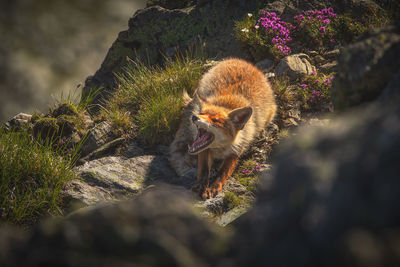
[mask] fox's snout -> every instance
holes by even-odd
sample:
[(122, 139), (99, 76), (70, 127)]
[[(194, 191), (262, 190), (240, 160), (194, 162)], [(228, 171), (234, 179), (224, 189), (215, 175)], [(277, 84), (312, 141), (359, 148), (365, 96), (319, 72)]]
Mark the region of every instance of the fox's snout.
[(192, 121), (193, 123), (199, 120), (199, 117), (198, 117), (194, 115), (192, 117)]

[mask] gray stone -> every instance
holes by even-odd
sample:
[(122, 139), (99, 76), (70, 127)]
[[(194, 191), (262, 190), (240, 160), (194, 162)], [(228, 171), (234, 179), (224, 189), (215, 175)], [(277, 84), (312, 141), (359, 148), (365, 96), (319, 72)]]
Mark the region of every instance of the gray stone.
[(7, 129), (19, 129), (24, 126), (28, 124), (32, 116), (32, 115), (24, 113), (20, 113), (16, 115), (5, 124)]
[(243, 215), (247, 212), (249, 211), (250, 207), (249, 205), (244, 205), (246, 206), (239, 206), (232, 209), (225, 213), (223, 213), (220, 217), (219, 216), (215, 222), (216, 223), (221, 226), (226, 226), (230, 224)]
[(172, 181), (175, 176), (166, 159), (150, 155), (146, 156), (141, 156), (127, 159), (122, 157), (106, 157), (88, 162), (83, 165), (76, 168), (78, 178), (70, 181), (64, 193), (65, 197), (65, 202), (70, 206), (76, 205), (85, 206), (92, 205), (99, 202), (117, 200), (129, 198), (139, 193), (147, 186), (157, 181)]
[(330, 51), (329, 51), (326, 53), (324, 55), (327, 60), (336, 60), (340, 54), (340, 50), (339, 49), (335, 49)]
[(334, 72), (336, 72), (338, 69), (338, 65), (337, 61), (334, 61), (327, 63), (320, 66), (319, 65), (319, 70), (324, 73), (328, 74)]
[(267, 73), (272, 69), (274, 65), (274, 61), (269, 59), (265, 59), (260, 61), (255, 64), (256, 66), (257, 67), (265, 73)]
[(85, 143), (83, 144), (82, 149), (82, 156), (85, 156), (97, 149), (99, 148), (106, 143), (111, 141), (114, 137), (115, 138), (112, 132), (112, 128), (110, 124), (108, 122), (104, 121), (97, 124), (91, 129), (88, 132), (87, 138)]
[(387, 103), (396, 104), (400, 103), (400, 68), (383, 91), (379, 99), (382, 103)]
[(277, 66), (275, 70), (276, 76), (279, 77), (285, 75), (286, 75), (292, 80), (294, 80), (300, 78), (305, 75), (311, 75), (314, 71), (315, 73), (316, 69), (309, 61), (309, 57), (305, 54), (294, 54), (283, 58)]

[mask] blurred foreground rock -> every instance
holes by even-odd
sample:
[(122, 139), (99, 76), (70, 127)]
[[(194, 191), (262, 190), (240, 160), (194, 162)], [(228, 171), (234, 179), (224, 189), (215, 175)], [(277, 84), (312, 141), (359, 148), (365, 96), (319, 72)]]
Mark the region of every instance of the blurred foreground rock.
[(339, 70), (334, 81), (332, 93), (333, 101), (335, 108), (339, 109), (343, 109), (366, 102), (370, 102), (375, 99), (380, 95), (387, 84), (391, 81), (393, 74), (400, 70), (400, 62), (399, 58), (400, 52), (400, 28), (389, 27), (384, 29), (378, 29), (368, 34), (358, 42), (348, 46), (342, 52), (339, 58)]
[(175, 187), (163, 187), (145, 193), (140, 197), (130, 201), (87, 210), (72, 215), (64, 220), (51, 220), (43, 222), (29, 237), (20, 237), (24, 242), (0, 231), (0, 240), (1, 250), (10, 252), (0, 260), (0, 266), (148, 266), (209, 266), (225, 253), (227, 238), (227, 231), (200, 218), (193, 212), (192, 199), (180, 189)]
[(295, 138), (282, 145), (273, 163), (273, 171), (264, 177), (255, 207), (250, 212), (236, 222), (237, 234), (230, 243), (233, 248), (231, 256), (236, 262), (236, 266), (396, 266), (400, 266), (400, 208), (398, 204), (400, 200), (400, 184), (398, 162), (400, 155), (400, 107), (396, 105), (388, 107), (376, 105), (353, 112), (324, 127), (305, 129)]

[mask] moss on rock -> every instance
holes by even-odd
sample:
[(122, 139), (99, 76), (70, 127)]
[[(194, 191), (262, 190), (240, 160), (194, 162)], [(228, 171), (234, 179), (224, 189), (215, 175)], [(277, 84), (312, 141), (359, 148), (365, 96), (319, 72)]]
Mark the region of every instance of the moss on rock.
[(51, 112), (52, 116), (56, 118), (63, 115), (76, 116), (79, 114), (77, 108), (73, 105), (69, 103), (62, 103), (55, 109)]
[(51, 138), (59, 133), (59, 126), (57, 122), (57, 119), (53, 118), (43, 117), (45, 118), (41, 118), (36, 121), (33, 127), (33, 136), (36, 138), (43, 138), (41, 139)]

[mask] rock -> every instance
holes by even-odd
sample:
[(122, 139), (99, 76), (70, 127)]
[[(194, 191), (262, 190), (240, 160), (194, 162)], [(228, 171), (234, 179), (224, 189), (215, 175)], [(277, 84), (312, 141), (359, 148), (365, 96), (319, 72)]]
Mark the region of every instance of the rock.
[(124, 151), (124, 155), (129, 158), (139, 156), (144, 155), (144, 150), (140, 147), (138, 146), (136, 142), (132, 141), (134, 142), (129, 143), (127, 147)]
[(308, 51), (307, 54), (311, 57), (315, 57), (319, 55), (320, 54), (316, 51), (312, 50), (313, 51)]
[(27, 125), (30, 121), (32, 117), (32, 115), (24, 113), (20, 113), (16, 115), (6, 123), (6, 128), (10, 129), (14, 129), (17, 130), (22, 128)]
[(116, 139), (115, 139), (103, 145), (86, 156), (78, 160), (77, 164), (83, 164), (89, 161), (105, 156), (105, 155), (113, 153), (117, 148), (125, 142), (125, 138), (121, 137)]
[(398, 104), (392, 105), (385, 104), (364, 108), (347, 114), (323, 127), (303, 129), (298, 135), (281, 146), (273, 159), (273, 168), (271, 173), (263, 177), (255, 206), (250, 212), (232, 224), (237, 228), (237, 234), (230, 243), (233, 248), (230, 254), (233, 258), (236, 266), (400, 266), (400, 255), (392, 252), (397, 249), (400, 238), (400, 208), (397, 204), (400, 200), (400, 182), (398, 170), (398, 160), (400, 156), (400, 108)]
[(327, 60), (336, 60), (340, 54), (340, 50), (339, 49), (335, 49), (330, 51), (329, 51), (326, 53), (324, 55)]
[(215, 222), (216, 223), (221, 226), (226, 226), (230, 224), (247, 212), (249, 211), (250, 207), (251, 206), (239, 206), (232, 209), (225, 213), (223, 213), (220, 217), (219, 216)]
[(269, 59), (265, 59), (261, 61), (260, 61), (255, 64), (256, 66), (257, 67), (265, 73), (267, 73), (272, 69), (274, 65), (274, 61)]
[(167, 159), (150, 155), (146, 156), (141, 156), (127, 159), (122, 157), (106, 157), (88, 162), (83, 165), (76, 168), (78, 178), (72, 180), (64, 191), (66, 206), (85, 206), (92, 205), (99, 202), (116, 200), (129, 198), (139, 193), (147, 186), (157, 181), (173, 181), (175, 175), (173, 171), (170, 167)]
[(393, 78), (386, 87), (383, 91), (379, 99), (382, 103), (389, 103), (393, 104), (400, 103), (400, 69), (393, 77)]
[[(183, 193), (180, 188), (163, 186), (153, 188), (134, 200), (94, 208), (75, 213), (64, 220), (47, 220), (34, 229), (32, 235), (25, 235), (17, 232), (13, 235), (0, 231), (1, 256), (5, 250), (9, 252), (4, 258), (0, 258), (0, 266), (107, 266), (197, 266), (201, 267), (212, 266), (223, 254), (227, 246), (228, 236), (228, 231), (197, 216), (193, 209), (191, 197)], [(16, 240), (15, 236), (23, 236)]]
[(314, 71), (315, 73), (316, 69), (309, 61), (309, 57), (305, 54), (296, 54), (285, 57), (281, 60), (277, 66), (275, 70), (276, 76), (281, 77), (279, 76), (286, 75), (292, 80), (294, 80), (300, 78), (305, 75), (311, 75)]
[(325, 62), (325, 58), (320, 55), (316, 55), (313, 59), (313, 60), (316, 64), (320, 64)]
[(337, 61), (334, 61), (327, 63), (320, 66), (319, 65), (319, 70), (324, 73), (328, 74), (333, 72), (337, 72), (338, 68), (338, 66), (336, 65), (338, 65)]
[(342, 52), (339, 58), (338, 72), (333, 82), (332, 93), (333, 102), (335, 109), (342, 110), (348, 107), (358, 105), (365, 102), (369, 102), (377, 98), (396, 72), (400, 69), (400, 60), (398, 60), (400, 53), (400, 28), (396, 29), (392, 27), (376, 30), (366, 35), (358, 42), (348, 46)]
[[(240, 43), (233, 38), (234, 18), (240, 18), (248, 13), (253, 13), (259, 8), (255, 1), (234, 1), (217, 0), (213, 1), (201, 1), (202, 3), (190, 8), (169, 10), (156, 6), (137, 11), (129, 21), (129, 29), (119, 33), (100, 68), (93, 76), (87, 78), (83, 92), (84, 97), (93, 88), (105, 87), (101, 92), (103, 98), (114, 91), (117, 85), (114, 74), (121, 72), (128, 62), (127, 57), (133, 60), (140, 59), (144, 60), (150, 64), (158, 64), (162, 65), (167, 49), (175, 48), (182, 51), (199, 44), (204, 45), (203, 49), (209, 58), (221, 59), (227, 57), (251, 58), (249, 54), (241, 48)], [(95, 102), (100, 101), (100, 96)]]
[(146, 1), (146, 7), (149, 7), (157, 5), (167, 9), (179, 9), (188, 7), (195, 4), (193, 3), (197, 1), (189, 0), (165, 0), (150, 0)]
[(108, 122), (104, 121), (97, 124), (91, 129), (88, 132), (87, 138), (85, 143), (83, 145), (81, 150), (82, 152), (82, 156), (85, 156), (109, 142), (114, 138), (115, 138), (112, 132), (112, 128), (110, 124)]

